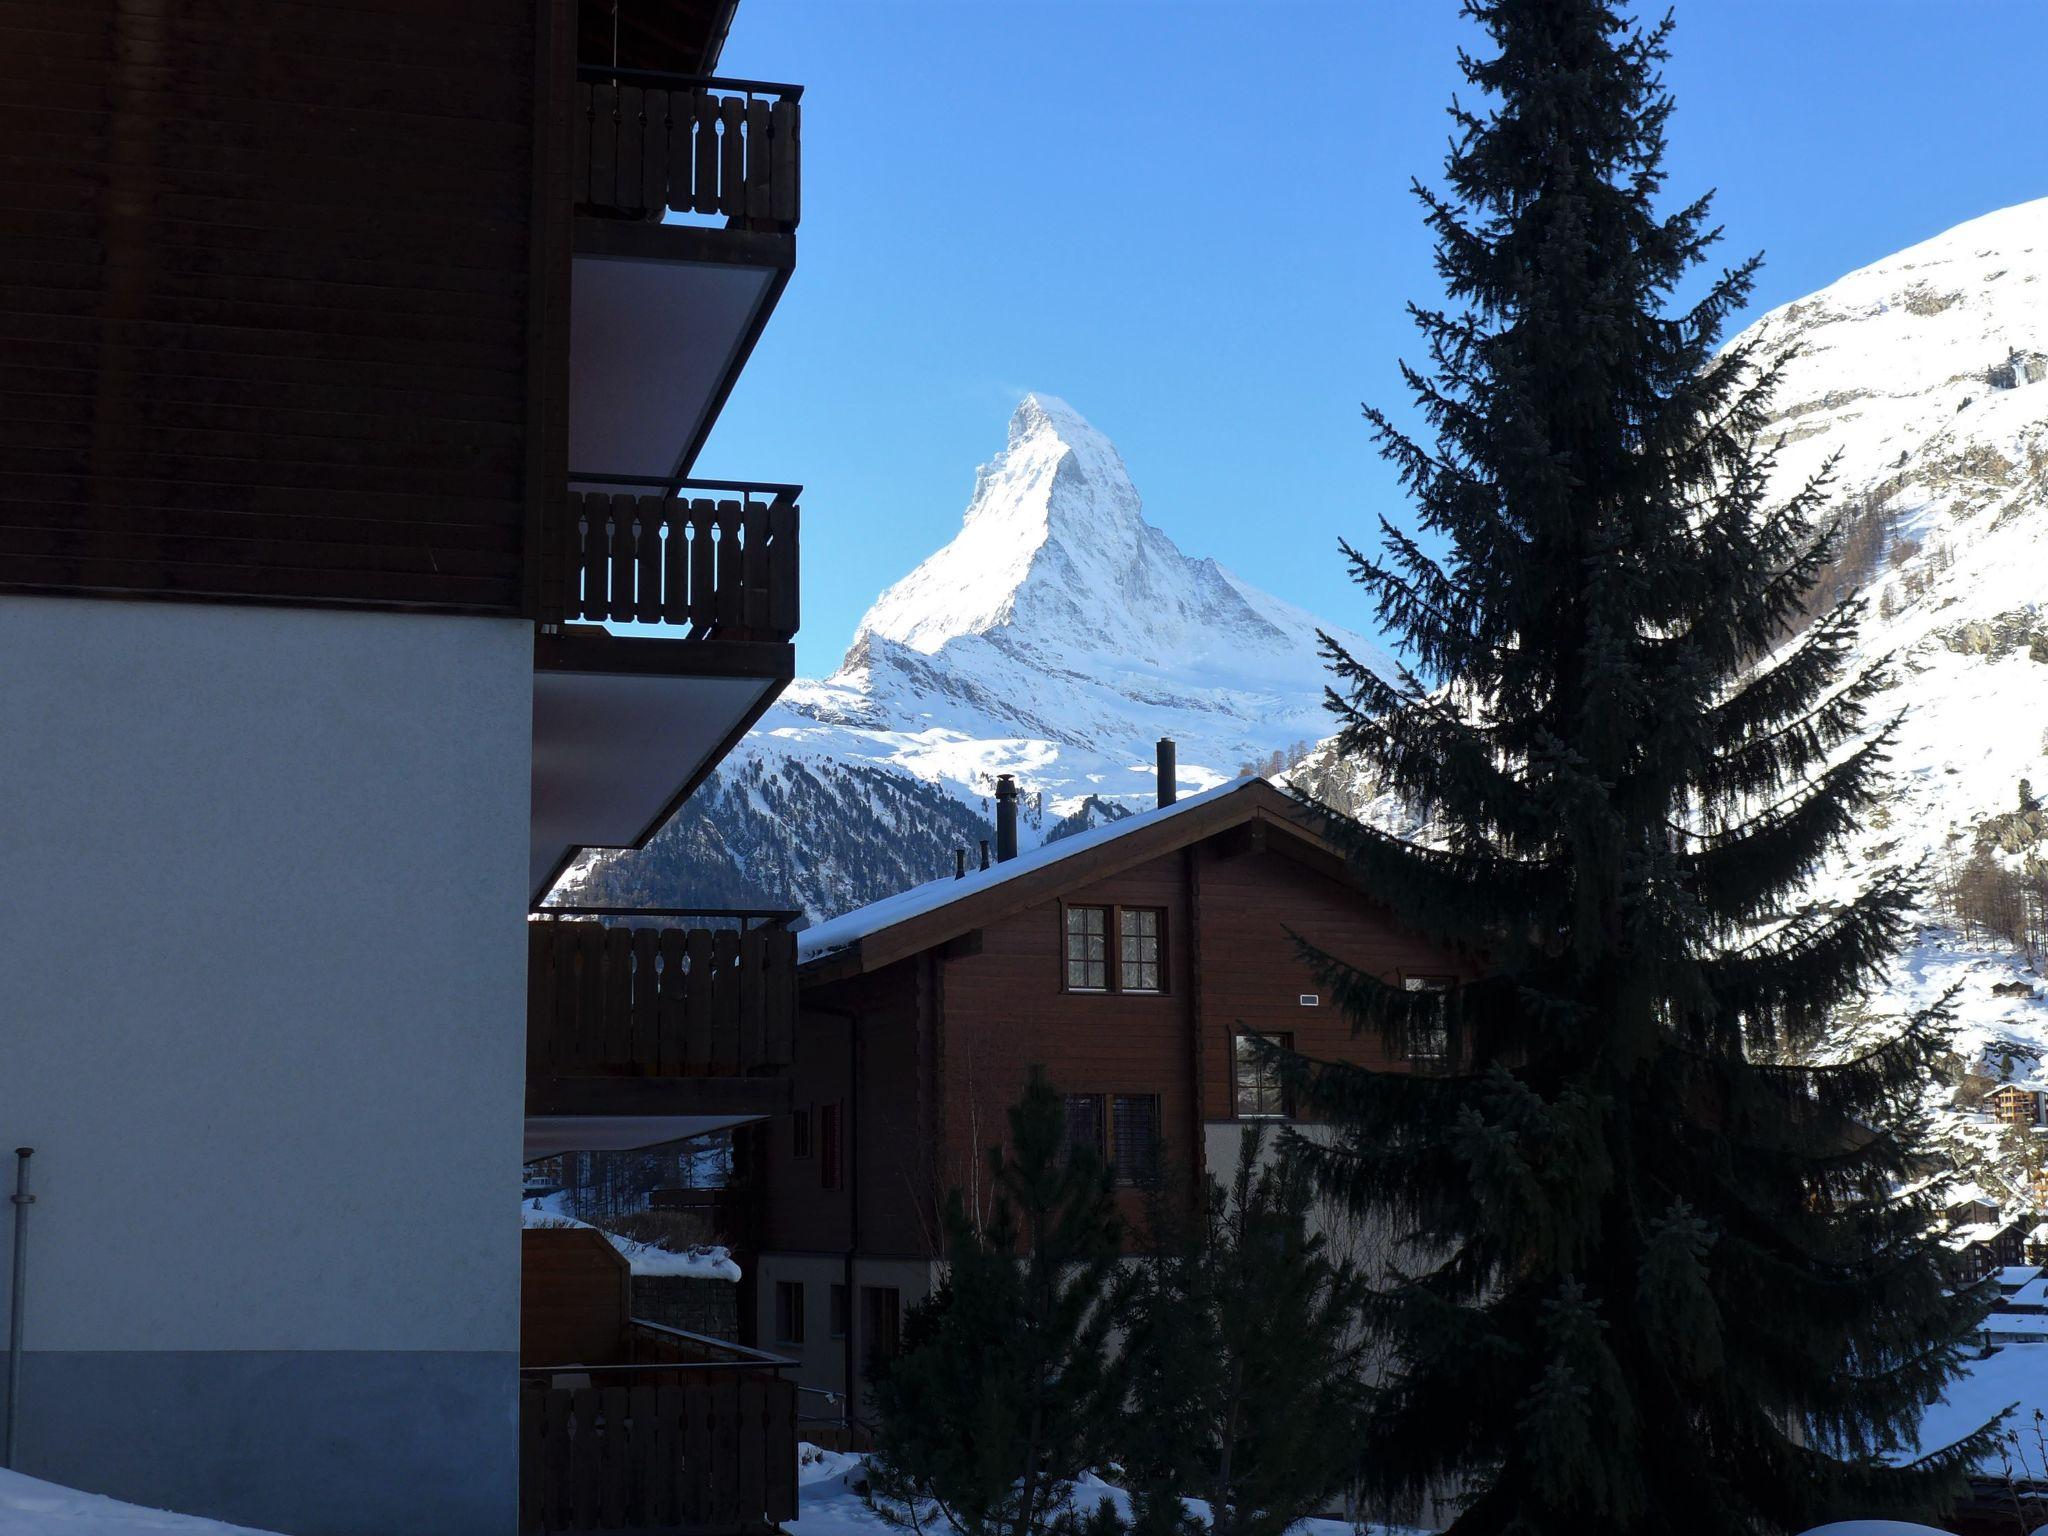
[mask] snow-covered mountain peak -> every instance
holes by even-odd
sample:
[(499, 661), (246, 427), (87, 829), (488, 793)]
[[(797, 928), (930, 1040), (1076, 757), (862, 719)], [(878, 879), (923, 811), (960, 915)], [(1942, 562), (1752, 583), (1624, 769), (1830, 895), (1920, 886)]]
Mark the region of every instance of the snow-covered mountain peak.
[[(822, 682), (796, 681), (756, 738), (889, 763), (979, 801), (995, 773), (1010, 772), (1061, 817), (1089, 799), (1139, 801), (1151, 791), (1153, 742), (1161, 735), (1176, 738), (1186, 787), (1203, 788), (1327, 729), (1316, 618), (1239, 580), (1211, 558), (1191, 558), (1146, 518), (1138, 491), (1115, 445), (1063, 399), (1032, 393), (1014, 409), (1002, 450), (978, 469), (965, 517), (952, 540), (883, 593), (861, 622), (839, 670)], [(1380, 656), (1369, 641), (1332, 629), (1364, 659)]]
[(973, 493), (956, 538), (883, 594), (859, 626), (863, 636), (879, 636), (927, 656), (961, 636), (987, 633), (1035, 613), (1058, 622), (1071, 608), (1055, 589), (1098, 589), (1143, 558), (1147, 545), (1160, 536), (1144, 522), (1139, 495), (1115, 446), (1068, 404), (1054, 396), (1029, 393), (1011, 416), (1005, 449), (978, 469)]

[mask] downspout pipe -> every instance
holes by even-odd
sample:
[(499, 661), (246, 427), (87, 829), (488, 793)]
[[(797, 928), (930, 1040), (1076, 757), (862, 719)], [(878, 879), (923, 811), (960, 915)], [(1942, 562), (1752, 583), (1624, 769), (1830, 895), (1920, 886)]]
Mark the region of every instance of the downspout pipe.
[(17, 1187), (11, 1198), (14, 1210), (7, 1370), (5, 1384), (5, 1435), (0, 1444), (0, 1468), (13, 1468), (16, 1459), (23, 1346), (28, 1208), (36, 1199), (29, 1191), (29, 1165), (35, 1148), (17, 1147)]

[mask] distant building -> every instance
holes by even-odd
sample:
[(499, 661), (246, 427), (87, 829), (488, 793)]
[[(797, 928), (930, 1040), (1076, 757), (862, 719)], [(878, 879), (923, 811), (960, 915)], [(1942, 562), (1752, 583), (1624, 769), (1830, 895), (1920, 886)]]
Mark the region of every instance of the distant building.
[(975, 1189), (986, 1147), (1003, 1139), (1006, 1111), (1037, 1068), (1065, 1095), (1069, 1135), (1098, 1148), (1118, 1169), (1125, 1215), (1141, 1222), (1145, 1184), (1172, 1168), (1230, 1176), (1247, 1125), (1287, 1125), (1303, 1113), (1257, 1050), (1262, 1039), (1314, 1056), (1427, 1072), (1447, 1064), (1447, 1031), (1433, 1026), (1390, 1054), (1376, 1035), (1360, 1036), (1297, 951), (1294, 934), (1415, 991), (1448, 991), (1469, 963), (1405, 932), (1387, 906), (1357, 882), (1312, 815), (1266, 782), (1249, 779), (871, 905), (800, 934), (802, 993), (793, 1113), (768, 1133), (757, 1340), (801, 1361), (800, 1381), (837, 1392), (864, 1384), (867, 1359), (895, 1348), (904, 1311), (932, 1290), (940, 1248), (938, 1215), (948, 1188)]

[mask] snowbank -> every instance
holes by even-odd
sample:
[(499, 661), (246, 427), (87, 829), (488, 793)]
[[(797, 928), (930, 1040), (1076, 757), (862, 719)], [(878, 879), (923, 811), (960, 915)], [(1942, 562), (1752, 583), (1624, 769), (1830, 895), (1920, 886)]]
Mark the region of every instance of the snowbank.
[[(677, 1252), (608, 1232), (604, 1236), (627, 1261), (633, 1276), (702, 1278), (738, 1282), (743, 1272), (724, 1245), (713, 1245)], [(521, 1226), (539, 1228), (592, 1228), (590, 1224), (571, 1218), (561, 1208), (560, 1194), (521, 1201)]]
[[(896, 1531), (871, 1509), (855, 1489), (866, 1481), (866, 1456), (858, 1454), (833, 1452), (805, 1443), (800, 1445), (798, 1517), (784, 1526), (791, 1536), (882, 1536)], [(1355, 1526), (1346, 1521), (1310, 1519), (1295, 1527), (1293, 1536), (1422, 1536), (1405, 1528), (1374, 1525)], [(1089, 1474), (1076, 1487), (1072, 1501), (1077, 1509), (1088, 1512), (1107, 1499), (1127, 1522), (1131, 1515), (1130, 1498), (1120, 1489)], [(1209, 1517), (1207, 1506), (1193, 1501), (1189, 1510), (1206, 1523)]]
[(0, 1470), (0, 1536), (265, 1536), (246, 1527), (232, 1526), (218, 1521), (149, 1509), (32, 1478), (12, 1471)]

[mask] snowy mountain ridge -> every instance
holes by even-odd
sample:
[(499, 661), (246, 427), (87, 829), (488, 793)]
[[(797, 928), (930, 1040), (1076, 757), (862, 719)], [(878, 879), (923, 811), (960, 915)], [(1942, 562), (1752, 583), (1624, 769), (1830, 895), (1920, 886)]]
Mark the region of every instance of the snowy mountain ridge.
[[(1129, 806), (1150, 802), (1155, 739), (1176, 739), (1183, 786), (1198, 790), (1225, 781), (1287, 740), (1317, 738), (1328, 726), (1320, 704), (1325, 677), (1313, 616), (1236, 578), (1214, 560), (1190, 558), (1144, 516), (1139, 494), (1115, 446), (1063, 400), (1033, 393), (1015, 409), (1003, 451), (981, 468), (958, 535), (882, 594), (860, 623), (842, 664), (829, 679), (795, 682), (742, 750), (765, 754), (800, 753), (889, 765), (977, 805), (1004, 771), (1057, 818), (1081, 809), (1090, 796)], [(1365, 638), (1331, 629), (1360, 656), (1380, 658)]]
[(1317, 628), (1327, 629), (1363, 660), (1385, 662), (1377, 647), (1245, 582), (1211, 559), (1191, 558), (1145, 516), (1140, 495), (1116, 446), (1069, 405), (1051, 395), (1031, 394), (1014, 409), (1003, 448), (979, 470), (957, 535), (882, 594), (861, 620), (841, 664), (829, 678), (797, 681), (643, 854), (598, 857), (570, 878), (575, 890), (619, 900), (751, 905), (791, 903), (822, 917), (948, 871), (960, 846), (978, 857), (996, 775), (1014, 774), (1025, 797), (1023, 844), (1082, 831), (1154, 803), (1156, 740), (1175, 740), (1181, 789), (1201, 791), (1312, 743), (1328, 730)]

